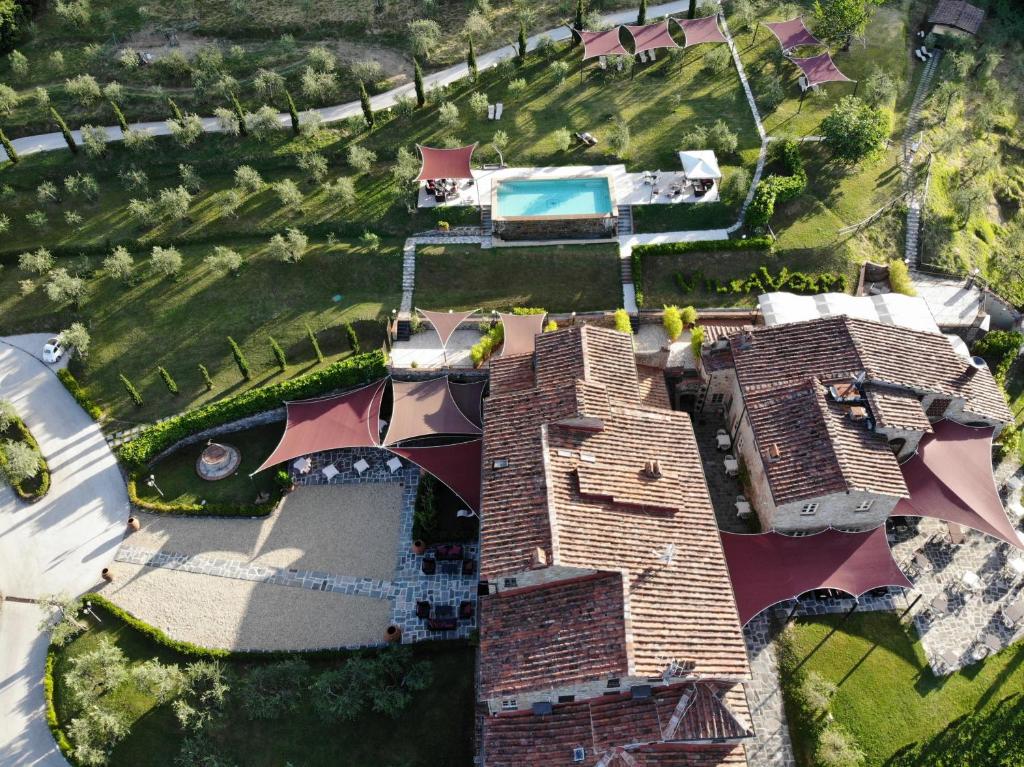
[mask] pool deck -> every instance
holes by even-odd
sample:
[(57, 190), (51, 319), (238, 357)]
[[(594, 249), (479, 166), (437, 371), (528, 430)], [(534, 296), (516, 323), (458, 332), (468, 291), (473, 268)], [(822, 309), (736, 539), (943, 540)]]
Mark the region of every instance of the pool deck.
[[(696, 204), (719, 201), (719, 194), (717, 182), (701, 199), (690, 193), (673, 197), (668, 192), (673, 185), (684, 183), (685, 179), (682, 170), (656, 171), (656, 184), (650, 184), (643, 173), (629, 173), (623, 164), (612, 165), (492, 168), (474, 171), (474, 181), (463, 180), (459, 183), (459, 195), (440, 204), (425, 190), (425, 181), (420, 184), (418, 195), (418, 207), (425, 208), (490, 205), (494, 183), (506, 179), (514, 178), (545, 179), (559, 179), (579, 177), (607, 176), (613, 179), (617, 205), (684, 204)], [(656, 187), (660, 194), (653, 194)]]

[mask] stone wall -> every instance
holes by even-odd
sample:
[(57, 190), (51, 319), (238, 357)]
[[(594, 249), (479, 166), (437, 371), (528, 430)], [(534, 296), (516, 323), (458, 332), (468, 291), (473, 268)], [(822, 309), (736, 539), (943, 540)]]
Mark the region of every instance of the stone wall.
[(617, 215), (607, 217), (593, 217), (570, 219), (534, 219), (508, 220), (494, 219), (493, 224), (493, 234), (505, 240), (595, 239), (607, 239), (614, 238), (617, 224)]
[(286, 417), (286, 407), (280, 407), (198, 432), (182, 439), (160, 453), (152, 460), (151, 465), (156, 463), (182, 448), (216, 437), (280, 421), (284, 421)]

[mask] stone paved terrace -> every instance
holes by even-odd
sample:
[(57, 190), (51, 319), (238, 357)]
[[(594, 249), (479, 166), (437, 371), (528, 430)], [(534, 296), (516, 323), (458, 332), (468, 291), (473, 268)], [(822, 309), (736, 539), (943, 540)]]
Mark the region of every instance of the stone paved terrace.
[(745, 746), (748, 767), (796, 767), (779, 680), (778, 663), (769, 611), (765, 611), (747, 624), (743, 629), (751, 670), (752, 680), (746, 684), (747, 696), (756, 737)]
[(720, 529), (728, 532), (747, 533), (757, 532), (756, 515), (752, 514), (749, 520), (742, 519), (737, 516), (735, 504), (738, 496), (743, 495), (743, 489), (739, 480), (726, 474), (723, 461), (727, 453), (718, 451), (716, 443), (716, 434), (719, 428), (727, 428), (724, 419), (709, 412), (706, 407), (705, 413), (693, 420), (694, 429), (712, 502)]
[(393, 369), (418, 369), (425, 370), (449, 368), (472, 369), (473, 365), (470, 353), (472, 346), (481, 340), (482, 334), (476, 327), (470, 327), (468, 322), (453, 333), (446, 348), (442, 347), (438, 335), (428, 324), (424, 323), (423, 329), (411, 335), (407, 341), (394, 341), (391, 353), (391, 365)]
[[(893, 545), (893, 554), (910, 575), (921, 598), (913, 608), (911, 616), (932, 670), (939, 675), (952, 673), (979, 660), (981, 650), (974, 654), (986, 637), (991, 635), (1001, 648), (1020, 638), (1024, 632), (1019, 626), (1015, 632), (1005, 625), (1001, 616), (1002, 609), (1024, 594), (1024, 579), (1009, 572), (1005, 567), (1006, 558), (1013, 550), (1009, 545), (976, 531), (967, 530), (964, 543), (953, 545), (944, 541), (948, 527), (938, 520), (922, 519), (915, 533), (903, 536)], [(976, 573), (981, 580), (982, 587), (974, 593), (961, 587), (961, 577), (968, 571)], [(929, 607), (930, 603), (938, 595), (945, 595), (948, 601), (948, 612), (944, 617)], [(918, 551), (922, 553), (928, 565), (919, 567), (912, 563)], [(945, 654), (956, 662), (948, 663), (941, 658)]]

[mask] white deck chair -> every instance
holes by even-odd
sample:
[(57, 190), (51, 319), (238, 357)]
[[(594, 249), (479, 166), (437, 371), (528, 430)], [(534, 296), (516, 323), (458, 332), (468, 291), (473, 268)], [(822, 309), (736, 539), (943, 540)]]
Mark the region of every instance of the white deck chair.
[(495, 120), (495, 105), (489, 103), (488, 108), (488, 120)]
[(607, 69), (607, 60), (605, 56), (600, 56), (599, 59), (599, 64), (601, 69), (603, 70)]
[(386, 465), (392, 475), (402, 468), (402, 464), (400, 458), (394, 457), (388, 461)]
[(333, 464), (329, 464), (320, 471), (329, 483), (335, 476), (341, 473)]
[(643, 51), (642, 51), (638, 53), (641, 64), (642, 63), (646, 63), (648, 59), (647, 58), (647, 53)]
[(353, 464), (353, 468), (360, 476), (364, 473), (369, 469), (369, 465), (367, 461), (363, 459), (360, 459)]
[(502, 115), (503, 109), (503, 102), (498, 102), (495, 106), (495, 120), (500, 120)]
[(617, 61), (617, 68), (619, 72), (623, 71), (624, 67), (624, 63), (622, 59), (620, 57)]
[(655, 50), (653, 49), (648, 52), (651, 63), (652, 62), (656, 60)]

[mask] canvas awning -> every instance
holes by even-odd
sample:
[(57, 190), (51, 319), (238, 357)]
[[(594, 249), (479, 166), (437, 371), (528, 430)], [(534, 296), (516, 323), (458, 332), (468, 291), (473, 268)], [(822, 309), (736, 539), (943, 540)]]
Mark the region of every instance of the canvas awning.
[(543, 331), (545, 314), (514, 315), (514, 314), (498, 313), (503, 325), (504, 340), (500, 357), (529, 354), (533, 353), (535, 346), (535, 337)]
[(884, 525), (867, 532), (848, 533), (831, 529), (804, 537), (789, 536), (774, 532), (752, 534), (720, 533), (741, 621), (744, 625), (766, 608), (815, 589), (838, 589), (856, 597), (872, 589), (887, 586), (913, 588), (911, 583), (892, 557)]
[(923, 436), (915, 454), (900, 466), (911, 498), (899, 500), (891, 515), (931, 517), (975, 529), (1023, 549), (1024, 545), (1016, 528), (1010, 523), (998, 493), (992, 471), (991, 449), (993, 429), (969, 427), (946, 420), (933, 424), (933, 433)]
[(721, 179), (722, 175), (714, 151), (708, 150), (687, 150), (678, 153), (685, 175), (688, 179)]
[(481, 494), (482, 439), (476, 439), (451, 445), (404, 448), (394, 447), (388, 448), (392, 452), (414, 463), (422, 469), (430, 473), (452, 490), (472, 511), (479, 511)]
[(483, 393), (487, 383), (486, 379), (469, 383), (460, 383), (449, 381), (450, 390), (461, 412), (475, 425), (482, 428), (483, 424)]
[(679, 46), (672, 37), (668, 25), (668, 19), (661, 22), (639, 26), (633, 25), (624, 25), (634, 40), (634, 53), (664, 48), (678, 48)]
[(596, 32), (582, 30), (578, 32), (584, 44), (584, 51), (583, 60), (602, 56), (615, 55), (629, 55), (629, 51), (622, 47), (619, 36), (619, 26), (609, 30)]
[(436, 148), (418, 145), (422, 160), (421, 170), (416, 180), (457, 179), (473, 179), (473, 174), (470, 165), (471, 158), (477, 144), (470, 145), (452, 149)]
[(851, 78), (849, 78), (838, 69), (832, 60), (830, 54), (826, 52), (817, 56), (804, 58), (790, 58), (790, 60), (802, 70), (807, 79), (808, 86), (812, 86), (827, 82), (836, 81), (852, 82)]
[(294, 458), (326, 450), (355, 447), (379, 446), (379, 414), (386, 378), (381, 380), (347, 393), (319, 399), (290, 402), (286, 403), (287, 414), (285, 430), (279, 443), (273, 452), (254, 473)]
[(463, 414), (450, 390), (447, 375), (424, 381), (405, 382), (392, 380), (393, 410), (383, 444), (390, 446), (409, 439), (426, 436), (449, 435), (472, 435), (481, 433), (481, 429)]
[(685, 36), (684, 48), (705, 43), (723, 43), (727, 41), (718, 24), (717, 13), (709, 16), (693, 19), (682, 19), (671, 17), (682, 29)]
[(449, 340), (459, 325), (473, 315), (477, 310), (472, 310), (460, 312), (443, 312), (418, 309), (419, 313), (429, 322), (439, 336), (442, 346), (446, 347)]
[(778, 40), (784, 52), (798, 46), (822, 45), (821, 41), (814, 37), (804, 24), (800, 16), (787, 21), (775, 22), (764, 22), (764, 24)]

